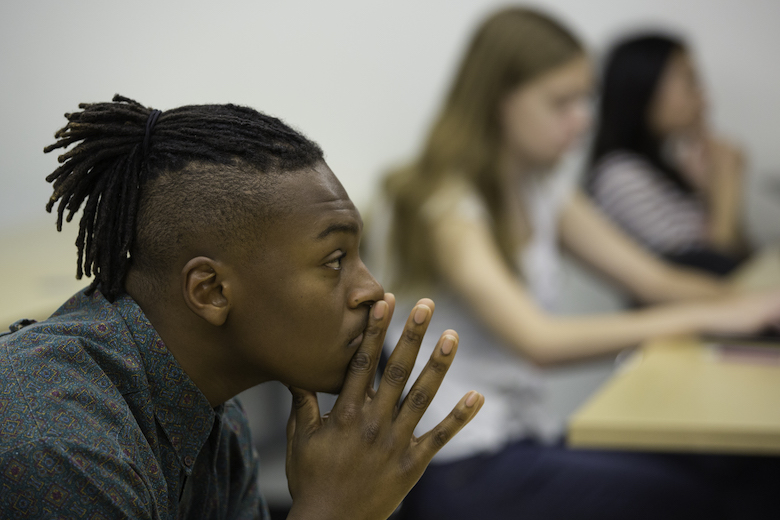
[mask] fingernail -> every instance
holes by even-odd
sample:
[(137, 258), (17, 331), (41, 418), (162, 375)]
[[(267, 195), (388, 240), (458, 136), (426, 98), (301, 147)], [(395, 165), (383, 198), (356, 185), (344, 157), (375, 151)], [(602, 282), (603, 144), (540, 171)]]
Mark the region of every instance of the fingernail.
[(449, 355), (452, 351), (455, 342), (454, 337), (447, 335), (444, 340), (441, 347), (441, 351), (444, 356)]
[(427, 317), (430, 310), (427, 306), (423, 305), (419, 305), (415, 311), (413, 316), (413, 320), (417, 325), (423, 324)]
[(375, 320), (380, 320), (384, 317), (387, 305), (387, 303), (383, 301), (378, 301), (373, 305), (372, 314)]
[(473, 407), (477, 400), (479, 395), (477, 392), (472, 390), (473, 391), (470, 391), (467, 398), (465, 402), (466, 407)]

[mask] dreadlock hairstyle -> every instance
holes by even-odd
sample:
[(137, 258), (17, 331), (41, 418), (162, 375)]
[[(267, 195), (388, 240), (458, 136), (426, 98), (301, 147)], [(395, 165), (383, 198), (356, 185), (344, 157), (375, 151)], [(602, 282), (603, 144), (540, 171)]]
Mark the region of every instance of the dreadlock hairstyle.
[(207, 226), (211, 235), (226, 236), (242, 232), (249, 218), (261, 216), (263, 208), (258, 208), (257, 196), (268, 192), (270, 176), (306, 168), (324, 159), (320, 147), (279, 120), (246, 107), (233, 105), (191, 105), (160, 112), (146, 107), (131, 99), (116, 94), (111, 102), (79, 104), (81, 111), (64, 115), (69, 122), (55, 134), (56, 142), (44, 148), (44, 152), (75, 146), (59, 156), (60, 166), (45, 179), (53, 184), (54, 191), (46, 207), (50, 213), (57, 202), (57, 229), (61, 232), (63, 220), (70, 221), (83, 205), (76, 244), (78, 249), (77, 278), (94, 274), (96, 278), (85, 291), (88, 295), (97, 289), (111, 302), (124, 290), (124, 280), (132, 263), (154, 270), (173, 257), (177, 248), (191, 240), (198, 226)]

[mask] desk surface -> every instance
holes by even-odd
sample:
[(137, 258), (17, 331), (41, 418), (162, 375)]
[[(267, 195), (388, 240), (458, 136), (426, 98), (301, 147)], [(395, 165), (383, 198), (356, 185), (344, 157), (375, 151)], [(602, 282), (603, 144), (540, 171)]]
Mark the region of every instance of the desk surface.
[[(734, 350), (721, 351), (692, 337), (660, 339), (648, 342), (569, 420), (568, 441), (571, 446), (580, 447), (673, 451), (690, 451), (780, 454), (780, 347), (770, 352), (735, 355)], [(747, 291), (780, 286), (780, 251), (777, 247), (768, 249), (753, 258), (735, 274), (733, 282)]]
[(636, 352), (616, 375), (573, 416), (569, 423), (568, 442), (572, 447), (581, 447), (672, 451), (691, 451), (780, 454), (780, 346), (777, 355), (771, 353), (735, 355), (733, 350), (727, 354), (694, 338), (671, 338), (652, 341)]

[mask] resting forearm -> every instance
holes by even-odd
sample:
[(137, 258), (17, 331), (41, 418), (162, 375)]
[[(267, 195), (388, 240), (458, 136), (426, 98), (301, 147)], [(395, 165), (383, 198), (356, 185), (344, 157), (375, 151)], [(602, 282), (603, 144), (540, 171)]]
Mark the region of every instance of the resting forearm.
[(737, 251), (743, 246), (741, 232), (741, 211), (742, 207), (741, 200), (742, 195), (741, 178), (736, 175), (721, 174), (722, 179), (717, 184), (716, 188), (712, 190), (709, 199), (710, 212), (709, 233), (710, 240), (716, 248), (725, 251)]
[(466, 296), (481, 320), (520, 354), (537, 364), (544, 365), (559, 363), (612, 353), (636, 344), (651, 337), (695, 332), (705, 327), (708, 318), (709, 303), (688, 303), (670, 304), (639, 311), (577, 317), (556, 317), (540, 311), (531, 309), (513, 294), (513, 287), (487, 292), (474, 285)]
[(667, 265), (652, 283), (645, 284), (641, 291), (635, 292), (642, 302), (647, 304), (666, 303), (696, 299), (716, 297), (726, 295), (732, 291), (731, 287), (715, 277), (700, 271)]
[(515, 344), (519, 350), (540, 365), (554, 364), (614, 353), (627, 347), (633, 346), (651, 337), (689, 333), (695, 332), (702, 329), (704, 322), (704, 311), (696, 306), (679, 304), (664, 306), (646, 310), (576, 318), (548, 318), (531, 334), (515, 333)]

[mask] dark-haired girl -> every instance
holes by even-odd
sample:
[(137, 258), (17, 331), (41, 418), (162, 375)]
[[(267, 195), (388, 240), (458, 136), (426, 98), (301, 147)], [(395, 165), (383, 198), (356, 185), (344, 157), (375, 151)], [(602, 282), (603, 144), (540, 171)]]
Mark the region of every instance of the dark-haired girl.
[(614, 47), (607, 60), (602, 89), (599, 124), (594, 145), (589, 186), (592, 196), (605, 213), (624, 230), (652, 251), (673, 262), (698, 268), (720, 275), (726, 274), (736, 267), (746, 251), (742, 231), (741, 212), (743, 161), (741, 151), (729, 143), (711, 136), (705, 123), (705, 100), (690, 53), (681, 39), (657, 34), (629, 38)]

